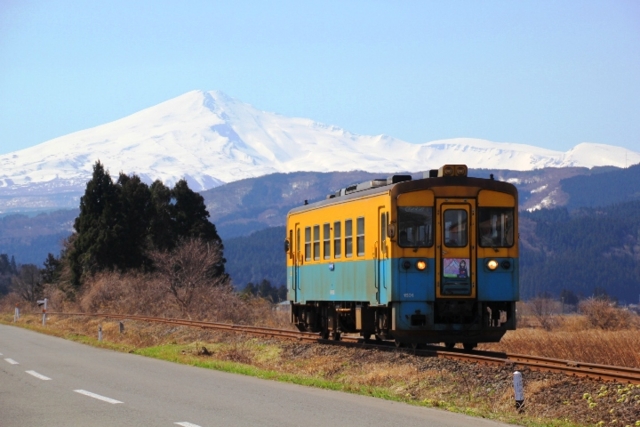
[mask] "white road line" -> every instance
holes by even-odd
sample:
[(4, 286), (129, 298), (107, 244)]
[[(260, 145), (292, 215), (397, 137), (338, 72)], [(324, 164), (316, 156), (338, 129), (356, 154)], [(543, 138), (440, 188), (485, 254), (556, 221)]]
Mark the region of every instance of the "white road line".
[(123, 403), (123, 402), (107, 397), (103, 396), (84, 390), (79, 389), (81, 390), (73, 390), (76, 392), (87, 396), (107, 402), (113, 404)]
[(51, 380), (51, 378), (50, 378), (38, 373), (38, 372), (31, 370), (29, 371), (24, 371), (27, 373), (33, 376), (42, 380)]
[(201, 426), (192, 423), (186, 422), (176, 422), (173, 424), (179, 425), (183, 427), (199, 427)]
[(10, 358), (5, 358), (4, 360), (9, 363), (13, 365), (15, 365), (19, 364), (18, 362)]

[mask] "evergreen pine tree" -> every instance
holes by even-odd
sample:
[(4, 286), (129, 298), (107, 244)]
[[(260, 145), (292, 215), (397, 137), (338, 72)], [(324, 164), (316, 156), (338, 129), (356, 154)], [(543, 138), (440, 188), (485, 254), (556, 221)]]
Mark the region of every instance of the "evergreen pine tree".
[[(185, 180), (180, 180), (172, 190), (157, 181), (149, 187), (136, 175), (120, 174), (115, 184), (99, 160), (94, 166), (93, 175), (80, 202), (80, 213), (74, 224), (75, 232), (65, 256), (71, 271), (71, 282), (77, 289), (81, 284), (82, 276), (102, 270), (117, 270), (124, 271), (141, 268), (148, 269), (153, 268), (149, 253), (153, 251), (164, 252), (174, 250), (180, 242), (195, 238), (203, 241), (207, 248), (222, 252), (222, 244), (215, 227), (208, 219), (209, 215), (202, 196), (192, 191)], [(225, 259), (220, 255), (219, 261), (210, 272), (211, 277), (225, 276)]]
[(147, 240), (152, 209), (151, 194), (148, 186), (136, 175), (129, 176), (120, 172), (117, 185), (120, 201), (120, 212), (118, 212), (119, 234), (118, 244), (120, 248), (116, 262), (117, 267), (124, 270), (146, 266), (150, 266), (150, 261), (145, 254), (149, 246)]
[(47, 259), (44, 262), (44, 267), (41, 271), (41, 274), (43, 283), (52, 283), (56, 282), (60, 274), (60, 269), (61, 265), (60, 260), (57, 259), (52, 253), (48, 253)]
[(76, 219), (74, 225), (77, 235), (68, 257), (72, 273), (71, 281), (73, 286), (80, 287), (82, 274), (92, 273), (100, 269), (113, 268), (116, 264), (121, 249), (118, 240), (122, 232), (122, 227), (118, 224), (119, 200), (116, 187), (113, 183), (109, 174), (99, 161), (94, 165), (92, 178), (87, 184), (85, 193), (80, 202), (80, 214)]
[(185, 179), (178, 181), (172, 190), (172, 199), (174, 202), (174, 216), (177, 235), (181, 237), (197, 237), (209, 241), (215, 241), (220, 240), (216, 230), (215, 225), (208, 220), (209, 214), (206, 208), (203, 197), (189, 188)]
[(157, 250), (165, 251), (173, 249), (176, 243), (176, 236), (173, 218), (173, 210), (171, 190), (160, 181), (156, 180), (150, 187), (151, 209), (149, 227), (149, 235), (150, 245)]
[[(189, 188), (187, 183), (184, 179), (177, 182), (171, 192), (173, 205), (172, 208), (173, 218), (173, 222), (178, 239), (193, 238), (191, 237), (203, 239), (206, 242), (220, 244), (220, 250), (223, 250), (222, 242), (217, 232), (215, 225), (208, 220), (209, 216), (203, 197)], [(214, 274), (216, 276), (225, 274), (225, 270), (224, 265), (226, 260), (222, 257), (220, 262), (216, 267)]]

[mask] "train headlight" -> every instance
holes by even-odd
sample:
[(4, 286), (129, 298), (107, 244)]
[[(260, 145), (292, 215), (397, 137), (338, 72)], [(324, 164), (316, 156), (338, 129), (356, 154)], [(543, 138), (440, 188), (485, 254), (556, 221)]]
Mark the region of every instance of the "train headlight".
[(511, 268), (511, 262), (509, 260), (506, 260), (502, 261), (501, 265), (503, 269), (508, 270)]
[(423, 260), (419, 260), (416, 262), (416, 266), (417, 270), (422, 271), (426, 269), (427, 265), (425, 261)]
[(406, 260), (402, 263), (402, 266), (405, 270), (409, 270), (411, 268), (411, 264), (410, 261)]
[(455, 168), (455, 175), (458, 176), (466, 177), (467, 175), (467, 166), (465, 165), (456, 165)]
[(486, 264), (487, 268), (492, 271), (496, 270), (499, 264), (497, 260), (491, 259)]

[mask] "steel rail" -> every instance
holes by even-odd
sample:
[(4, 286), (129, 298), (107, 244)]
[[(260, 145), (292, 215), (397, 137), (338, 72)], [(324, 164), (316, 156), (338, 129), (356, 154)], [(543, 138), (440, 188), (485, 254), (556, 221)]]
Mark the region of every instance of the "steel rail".
[(620, 381), (637, 384), (640, 384), (640, 369), (626, 367), (580, 362), (537, 356), (533, 356), (516, 354), (507, 354), (508, 360), (520, 365), (534, 367), (538, 370), (553, 372), (564, 372), (576, 376), (592, 378), (608, 381)]
[[(519, 366), (528, 368), (536, 371), (562, 373), (573, 376), (608, 381), (612, 381), (635, 384), (640, 384), (640, 369), (625, 367), (580, 362), (536, 356), (529, 356), (517, 354), (510, 354), (476, 350), (469, 352), (461, 350), (452, 350), (444, 349), (438, 346), (427, 346), (427, 349), (413, 349), (405, 348), (404, 350), (420, 356), (428, 356), (491, 365), (507, 365), (515, 368)], [(363, 344), (361, 339), (359, 346), (389, 350), (396, 349), (395, 345), (391, 343), (384, 345), (376, 343)], [(320, 340), (326, 344), (336, 344), (336, 341)], [(353, 345), (353, 340), (342, 345)]]
[(154, 323), (160, 323), (224, 331), (239, 332), (249, 334), (293, 339), (348, 347), (371, 348), (385, 351), (398, 350), (409, 352), (419, 356), (440, 358), (492, 365), (507, 365), (515, 368), (519, 366), (539, 371), (561, 373), (569, 375), (606, 381), (612, 381), (635, 384), (640, 384), (640, 369), (616, 366), (571, 361), (545, 357), (474, 350), (470, 352), (454, 349), (452, 350), (433, 345), (423, 349), (397, 348), (392, 342), (366, 341), (361, 338), (343, 336), (341, 340), (334, 340), (322, 339), (318, 333), (300, 332), (298, 331), (215, 322), (208, 322), (183, 319), (103, 313), (96, 314), (86, 313), (49, 312), (50, 315), (85, 316), (110, 318), (124, 320), (124, 319)]
[(47, 314), (54, 315), (83, 316), (100, 317), (124, 320), (126, 319), (154, 323), (160, 323), (185, 326), (226, 331), (241, 332), (259, 335), (291, 338), (301, 340), (307, 340), (316, 341), (318, 338), (318, 334), (264, 327), (259, 327), (216, 322), (211, 322), (197, 321), (185, 319), (167, 318), (133, 315), (127, 315), (104, 313), (95, 314), (87, 313), (76, 313), (50, 312)]

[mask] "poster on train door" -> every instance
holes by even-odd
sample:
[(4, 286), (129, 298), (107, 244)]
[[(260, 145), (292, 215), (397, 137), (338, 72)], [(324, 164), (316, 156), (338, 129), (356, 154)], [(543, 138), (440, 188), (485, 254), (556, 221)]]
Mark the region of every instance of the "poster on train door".
[(468, 269), (470, 260), (467, 258), (444, 258), (443, 261), (443, 276), (446, 278), (454, 278), (465, 279), (469, 277)]

